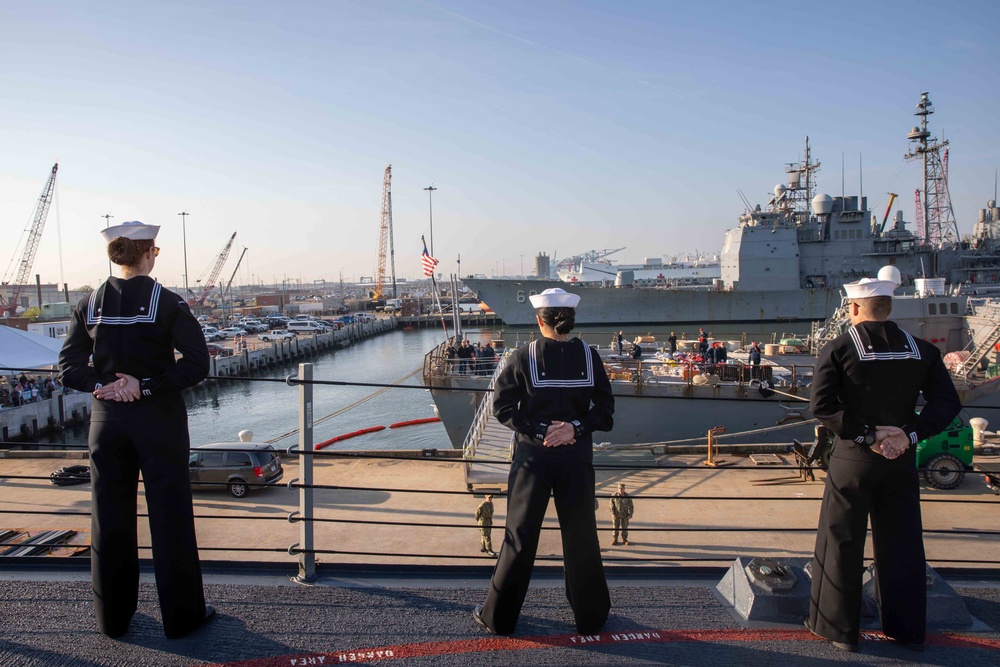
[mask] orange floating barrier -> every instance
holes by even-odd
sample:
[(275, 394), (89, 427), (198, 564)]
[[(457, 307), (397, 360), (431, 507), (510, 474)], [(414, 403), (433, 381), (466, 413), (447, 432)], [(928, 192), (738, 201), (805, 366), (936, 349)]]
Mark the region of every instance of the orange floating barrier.
[(438, 417), (432, 417), (430, 418), (425, 418), (409, 420), (400, 422), (394, 423), (389, 426), (390, 429), (419, 424), (438, 422), (442, 420)]
[(334, 443), (362, 435), (369, 433), (385, 430), (386, 426), (378, 426), (369, 427), (335, 437), (315, 445), (313, 450), (320, 450)]

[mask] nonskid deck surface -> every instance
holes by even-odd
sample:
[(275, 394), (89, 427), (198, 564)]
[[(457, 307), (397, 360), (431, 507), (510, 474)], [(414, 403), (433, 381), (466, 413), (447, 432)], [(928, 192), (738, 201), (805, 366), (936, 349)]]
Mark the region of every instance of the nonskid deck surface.
[(154, 584), (143, 581), (138, 611), (127, 634), (115, 641), (96, 632), (91, 609), (89, 581), (12, 581), (8, 572), (0, 583), (5, 622), (0, 625), (0, 664), (26, 666), (162, 665), (167, 666), (222, 665), (237, 667), (268, 667), (281, 665), (388, 664), (413, 665), (690, 665), (857, 664), (1000, 665), (1000, 586), (957, 587), (982, 630), (975, 632), (930, 632), (925, 653), (913, 653), (873, 631), (864, 633), (860, 653), (844, 654), (792, 624), (743, 629), (713, 596), (709, 584), (656, 582), (612, 586), (612, 612), (604, 631), (588, 638), (574, 633), (572, 618), (561, 584), (551, 581), (530, 589), (516, 634), (505, 639), (486, 634), (472, 623), (471, 609), (484, 598), (488, 576), (423, 582), (424, 587), (397, 587), (382, 581), (369, 586), (343, 580), (322, 580), (318, 586), (307, 587), (270, 582), (255, 584), (243, 576), (237, 584), (209, 576), (207, 599), (217, 607), (218, 617), (209, 625), (181, 640), (167, 641), (162, 634)]
[[(821, 472), (815, 482), (758, 487), (752, 481), (791, 474), (768, 466), (748, 471), (701, 467), (699, 455), (656, 457), (647, 454), (622, 457), (623, 468), (598, 469), (598, 523), (603, 554), (612, 580), (613, 615), (596, 642), (576, 636), (559, 572), (562, 550), (554, 512), (550, 507), (540, 543), (538, 565), (556, 569), (554, 575), (537, 572), (515, 637), (508, 639), (484, 635), (472, 624), (471, 609), (483, 600), (494, 560), (481, 553), (473, 513), (482, 497), (466, 493), (462, 462), (371, 459), (322, 460), (316, 467), (315, 483), (351, 487), (314, 491), (317, 516), (339, 521), (316, 525), (316, 547), (336, 551), (317, 556), (324, 567), (319, 586), (290, 585), (296, 561), (284, 551), (299, 539), (299, 525), (280, 520), (298, 507), (298, 493), (281, 486), (253, 492), (245, 499), (234, 499), (223, 490), (195, 492), (198, 531), (207, 573), (207, 600), (218, 608), (219, 618), (190, 638), (169, 643), (162, 635), (154, 585), (145, 574), (139, 610), (122, 642), (108, 639), (95, 632), (88, 571), (77, 566), (75, 576), (55, 576), (62, 568), (31, 569), (4, 562), (0, 574), (0, 665), (287, 665), (377, 661), (432, 665), (774, 664), (795, 655), (807, 663), (888, 664), (916, 659), (919, 665), (1000, 665), (1000, 584), (994, 579), (984, 584), (954, 582), (982, 631), (951, 636), (935, 630), (925, 654), (913, 654), (872, 634), (859, 655), (842, 654), (792, 625), (744, 630), (711, 592), (721, 577), (691, 581), (689, 565), (728, 567), (736, 556), (802, 557), (811, 554), (823, 485)], [(7, 479), (0, 483), (0, 506), (23, 514), (6, 513), (3, 520), (13, 528), (90, 530), (88, 516), (33, 514), (38, 511), (87, 512), (90, 486), (53, 487), (45, 480)], [(989, 530), (996, 525), (997, 501), (979, 476), (970, 474), (956, 491), (921, 488), (924, 499), (966, 499), (973, 504), (923, 503), (923, 518), (927, 530)], [(925, 534), (928, 559), (996, 562), (997, 537), (967, 533)], [(636, 499), (629, 546), (612, 546), (607, 496), (621, 480)], [(286, 574), (281, 577), (254, 574), (220, 580), (215, 560), (266, 561)], [(44, 476), (67, 461), (54, 459), (3, 459), (3, 475)], [(359, 563), (390, 573), (405, 565), (424, 575), (374, 580), (356, 574)], [(506, 497), (496, 496), (494, 544), (499, 543), (506, 514)], [(249, 545), (274, 548), (273, 552), (241, 553), (228, 548)], [(297, 461), (287, 461), (286, 479), (300, 477)], [(667, 571), (688, 579), (679, 583), (654, 579)], [(631, 565), (642, 581), (626, 580), (621, 565)], [(140, 544), (148, 544), (148, 529), (140, 520)], [(432, 526), (378, 525), (383, 520)], [(458, 574), (448, 575), (446, 565), (464, 566)], [(409, 488), (449, 493), (406, 493)]]

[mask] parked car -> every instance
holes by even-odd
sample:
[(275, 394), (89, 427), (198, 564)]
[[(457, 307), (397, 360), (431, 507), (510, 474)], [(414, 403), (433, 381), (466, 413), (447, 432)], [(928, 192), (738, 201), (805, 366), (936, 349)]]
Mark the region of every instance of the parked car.
[(220, 330), (219, 333), (223, 335), (226, 338), (232, 338), (238, 335), (242, 335), (244, 336), (249, 335), (247, 331), (241, 327), (237, 326), (231, 326)]
[(299, 333), (304, 333), (308, 335), (315, 333), (324, 333), (327, 331), (326, 327), (320, 325), (319, 323), (311, 321), (291, 321), (288, 325), (288, 331), (298, 334)]
[[(195, 490), (213, 486), (225, 486), (233, 497), (240, 498), (246, 496), (250, 488), (276, 484), (283, 477), (283, 469), (279, 456), (272, 446), (266, 443), (236, 442), (234, 443), (214, 443), (196, 446), (191, 449), (189, 460), (190, 481)], [(224, 451), (240, 449), (245, 451)]]
[(255, 319), (244, 319), (239, 322), (239, 326), (243, 327), (246, 330), (251, 333), (259, 333), (267, 330), (268, 326)]
[(221, 334), (217, 328), (205, 326), (202, 330), (207, 342), (212, 342), (225, 339), (225, 335)]
[(277, 329), (258, 334), (258, 339), (265, 342), (287, 340), (296, 338), (295, 334), (286, 330)]
[(363, 312), (359, 312), (352, 315), (355, 321), (365, 322), (374, 320), (373, 316), (367, 313)]
[(234, 349), (214, 343), (208, 343), (207, 346), (210, 357), (228, 357), (234, 355)]

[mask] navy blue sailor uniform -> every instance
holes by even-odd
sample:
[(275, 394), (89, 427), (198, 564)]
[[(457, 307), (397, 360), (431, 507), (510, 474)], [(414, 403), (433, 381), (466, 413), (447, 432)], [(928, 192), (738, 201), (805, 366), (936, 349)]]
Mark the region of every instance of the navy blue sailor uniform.
[[(92, 578), (98, 629), (112, 637), (124, 634), (137, 607), (139, 578), (136, 497), (140, 470), (148, 508), (155, 576), (165, 632), (168, 637), (184, 635), (205, 620), (205, 604), (195, 530), (189, 470), (189, 439), (186, 407), (180, 390), (202, 381), (209, 371), (209, 356), (201, 328), (182, 298), (145, 275), (126, 279), (111, 277), (76, 307), (67, 339), (59, 356), (62, 383), (76, 390), (90, 392), (117, 379), (115, 373), (124, 373), (140, 379), (141, 398), (131, 403), (93, 399), (89, 441), (92, 484)], [(175, 360), (175, 348), (182, 356)]]
[[(593, 431), (609, 431), (613, 426), (614, 398), (600, 356), (580, 339), (558, 341), (544, 337), (514, 351), (494, 386), (493, 413), (499, 421), (514, 431), (515, 449), (508, 482), (508, 504), (504, 540), (481, 616), (499, 635), (513, 633), (528, 589), (542, 524), (551, 494), (554, 498), (561, 531), (567, 597), (573, 610), (578, 631), (587, 635), (601, 630), (610, 610), (610, 599), (601, 558), (595, 516), (595, 476), (593, 466)], [(575, 444), (552, 447), (542, 445), (548, 426), (556, 420), (574, 424)]]
[[(948, 426), (961, 409), (960, 401), (937, 347), (900, 329), (892, 321), (859, 323), (826, 346), (820, 354), (812, 385), (810, 408), (814, 415), (837, 435), (829, 466), (821, 510), (813, 564), (809, 628), (830, 641), (858, 644), (862, 591), (863, 559), (868, 520), (870, 516), (883, 633), (904, 643), (924, 643), (926, 606), (925, 566), (915, 446), (918, 441), (938, 434)], [(865, 444), (865, 434), (874, 433), (876, 426), (900, 426), (910, 439), (910, 447), (896, 459), (888, 460)], [(926, 402), (918, 415), (915, 410), (921, 392)]]

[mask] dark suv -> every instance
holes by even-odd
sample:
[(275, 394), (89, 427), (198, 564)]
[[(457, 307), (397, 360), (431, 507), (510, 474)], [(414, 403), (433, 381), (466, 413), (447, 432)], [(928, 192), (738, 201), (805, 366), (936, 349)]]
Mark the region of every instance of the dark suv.
[(197, 446), (191, 449), (189, 463), (190, 479), (194, 490), (215, 486), (226, 486), (233, 497), (240, 498), (245, 497), (251, 487), (277, 484), (284, 474), (280, 458), (272, 446), (266, 443), (242, 442), (214, 443)]

